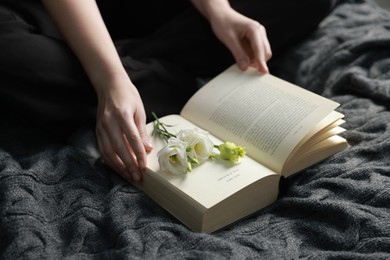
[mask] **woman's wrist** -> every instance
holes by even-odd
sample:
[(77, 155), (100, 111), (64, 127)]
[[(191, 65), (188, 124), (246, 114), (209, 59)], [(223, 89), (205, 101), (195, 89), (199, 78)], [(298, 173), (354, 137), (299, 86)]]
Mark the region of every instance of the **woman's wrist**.
[(112, 88), (116, 88), (124, 86), (129, 90), (133, 85), (130, 78), (129, 77), (124, 68), (123, 69), (119, 69), (114, 71), (106, 71), (101, 73), (97, 73), (89, 77), (93, 86), (98, 97), (110, 91), (115, 90)]

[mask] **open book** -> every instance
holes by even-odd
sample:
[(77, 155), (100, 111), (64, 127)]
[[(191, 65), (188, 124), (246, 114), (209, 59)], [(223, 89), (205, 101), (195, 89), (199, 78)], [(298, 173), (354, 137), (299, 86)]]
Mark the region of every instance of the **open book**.
[(135, 184), (159, 204), (193, 231), (211, 233), (241, 219), (277, 200), (280, 176), (287, 177), (324, 159), (348, 147), (347, 141), (338, 134), (346, 130), (339, 126), (343, 123), (343, 115), (335, 110), (339, 104), (268, 74), (262, 75), (252, 68), (243, 73), (234, 65), (213, 79), (192, 96), (179, 115), (171, 115), (160, 118), (160, 121), (173, 126), (168, 131), (175, 133), (182, 129), (199, 128), (208, 131), (214, 144), (220, 144), (227, 140), (245, 147), (247, 154), (238, 164), (232, 165), (229, 161), (207, 162), (196, 167), (189, 173), (182, 175), (173, 175), (167, 172), (161, 172), (158, 162), (157, 153), (167, 143), (160, 137), (152, 134), (154, 125), (150, 122), (147, 127), (154, 150), (148, 156), (148, 170), (144, 173), (142, 182)]

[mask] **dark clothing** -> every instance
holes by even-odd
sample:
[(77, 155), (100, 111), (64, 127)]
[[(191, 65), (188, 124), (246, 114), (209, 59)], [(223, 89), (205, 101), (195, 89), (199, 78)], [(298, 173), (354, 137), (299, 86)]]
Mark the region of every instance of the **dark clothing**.
[[(151, 1), (99, 0), (98, 4), (125, 68), (141, 95), (148, 118), (153, 110), (160, 116), (171, 113), (178, 113), (186, 101), (199, 88), (198, 78), (211, 78), (235, 62), (232, 55), (214, 36), (208, 23), (192, 6), (189, 1), (177, 0), (164, 1), (158, 0)], [(94, 124), (97, 102), (95, 92), (80, 63), (61, 37), (52, 21), (39, 1), (0, 0), (0, 104), (3, 113), (14, 117), (29, 119), (36, 124), (55, 126), (60, 125), (62, 129), (70, 130), (84, 124)], [(318, 24), (333, 8), (336, 0), (261, 0), (232, 0), (231, 5), (241, 13), (258, 21), (266, 27), (274, 56), (278, 55), (314, 30)]]

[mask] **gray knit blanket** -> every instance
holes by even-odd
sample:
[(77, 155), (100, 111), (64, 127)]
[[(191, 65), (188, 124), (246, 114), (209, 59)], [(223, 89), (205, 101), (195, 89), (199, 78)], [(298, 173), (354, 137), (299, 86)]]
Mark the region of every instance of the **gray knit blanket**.
[(0, 259), (217, 259), (390, 259), (390, 14), (369, 0), (349, 0), (337, 7), (312, 35), (286, 53), (278, 62), (277, 75), (340, 103), (339, 111), (345, 114), (347, 132), (343, 133), (351, 147), (284, 181), (281, 186), (281, 196), (276, 202), (234, 225), (211, 235), (192, 232), (136, 188), (109, 170), (100, 162), (93, 132), (88, 130), (76, 132), (67, 142), (53, 142), (49, 137), (33, 135), (24, 129), (16, 128), (4, 123), (0, 123)]

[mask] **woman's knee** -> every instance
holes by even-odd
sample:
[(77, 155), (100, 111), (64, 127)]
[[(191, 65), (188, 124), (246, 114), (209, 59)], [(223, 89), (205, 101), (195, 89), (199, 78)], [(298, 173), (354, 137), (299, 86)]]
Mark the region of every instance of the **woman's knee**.
[(298, 2), (302, 2), (302, 6), (304, 7), (302, 11), (302, 13), (306, 14), (309, 17), (313, 17), (313, 20), (321, 21), (323, 19), (335, 8), (340, 1), (338, 0), (315, 0), (317, 1), (309, 0), (301, 0)]
[(1, 5), (0, 6), (0, 23), (2, 23), (12, 21), (16, 19), (16, 18), (13, 12), (9, 9)]
[(8, 31), (10, 31), (10, 25), (17, 21), (18, 20), (16, 14), (10, 9), (4, 6), (0, 5), (0, 33)]
[(325, 15), (331, 11), (341, 0), (293, 0), (295, 1), (287, 0), (264, 0), (260, 1), (256, 0), (229, 0), (232, 7), (241, 13), (259, 21), (260, 22), (265, 19), (271, 19), (269, 18), (278, 19), (283, 19), (283, 14), (300, 14), (304, 12), (308, 15), (314, 14), (321, 14)]
[(31, 31), (31, 26), (28, 25), (15, 11), (8, 7), (3, 5), (0, 5), (0, 34), (2, 38), (1, 39), (2, 41), (6, 39), (9, 35), (28, 32)]

